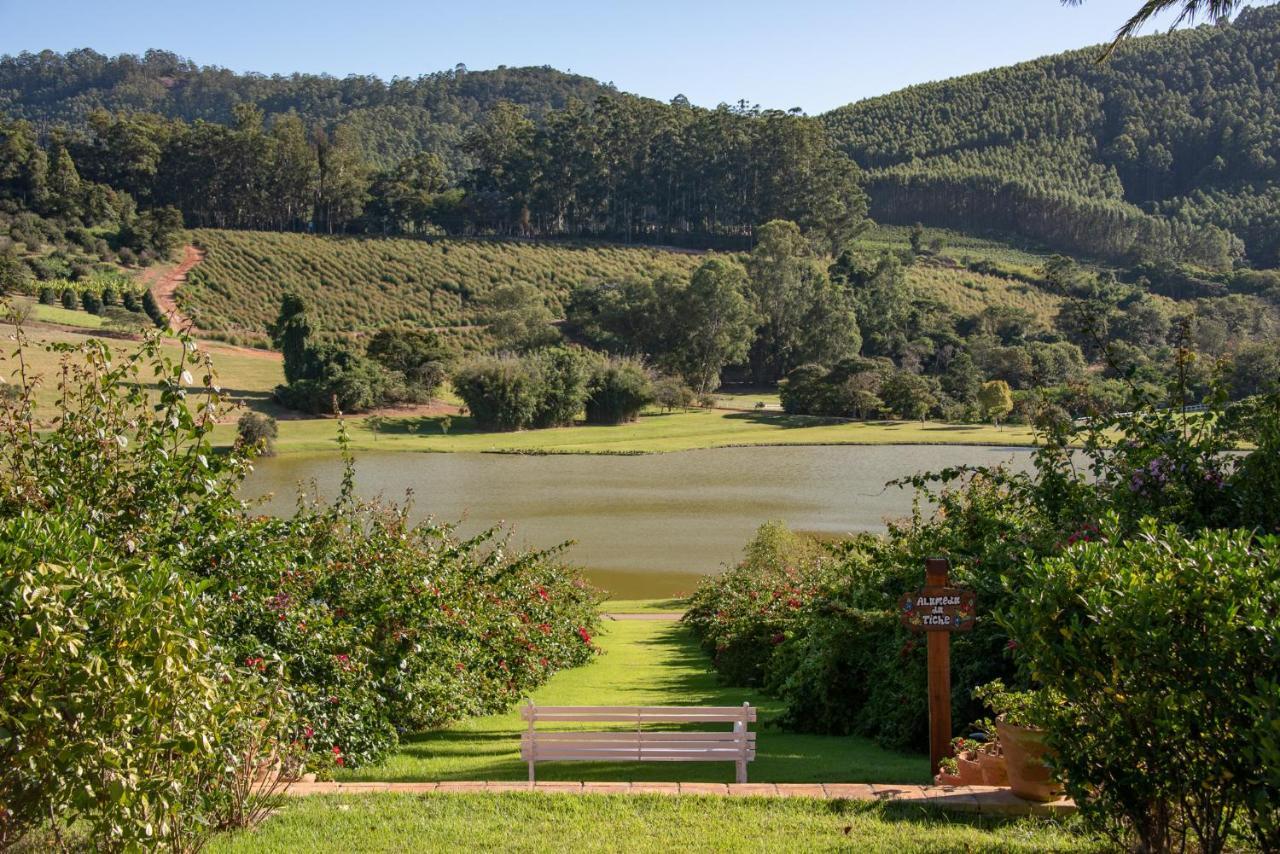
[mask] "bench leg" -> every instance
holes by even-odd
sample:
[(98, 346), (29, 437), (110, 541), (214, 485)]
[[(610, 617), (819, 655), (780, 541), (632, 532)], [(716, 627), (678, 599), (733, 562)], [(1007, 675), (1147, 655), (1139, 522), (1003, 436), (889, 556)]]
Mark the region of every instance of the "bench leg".
[(534, 786), (535, 780), (535, 763), (531, 759), (528, 763), (529, 779), (529, 784), (531, 788)]
[(746, 760), (738, 760), (736, 763), (736, 783), (743, 784), (748, 782), (747, 775)]

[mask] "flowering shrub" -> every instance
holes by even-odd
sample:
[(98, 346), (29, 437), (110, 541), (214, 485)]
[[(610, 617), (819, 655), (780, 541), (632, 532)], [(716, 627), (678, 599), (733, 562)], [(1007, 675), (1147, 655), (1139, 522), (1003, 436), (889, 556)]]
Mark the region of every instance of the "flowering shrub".
[(260, 519), (244, 525), (231, 548), (246, 557), (229, 564), (209, 565), (204, 571), (228, 592), (220, 612), (221, 630), (237, 660), (280, 663), (306, 730), (303, 736), (321, 763), (349, 766), (369, 762), (395, 744), (398, 732), (438, 727), (464, 717), (507, 708), (559, 669), (583, 664), (597, 651), (590, 636), (597, 623), (596, 594), (549, 552), (510, 552), (495, 529), (469, 539), (459, 538), (450, 526), (429, 523), (414, 527), (407, 522), (405, 509), (353, 503), (346, 497), (337, 507), (301, 512), (290, 520)]
[(55, 832), (74, 820), (112, 848), (162, 838), (173, 847), (194, 848), (210, 828), (247, 823), (264, 815), (261, 781), (300, 771), (294, 752), (306, 749), (306, 764), (323, 771), (369, 761), (394, 745), (399, 733), (506, 707), (560, 668), (581, 664), (595, 654), (596, 594), (552, 552), (513, 552), (497, 529), (467, 540), (439, 523), (408, 524), (407, 509), (355, 503), (350, 460), (342, 494), (332, 507), (304, 507), (287, 520), (249, 516), (237, 495), (253, 449), (241, 443), (219, 453), (210, 434), (228, 412), (208, 358), (190, 339), (174, 354), (155, 333), (131, 354), (114, 354), (98, 341), (65, 348), (53, 416), (36, 415), (36, 380), (26, 374), (21, 329), (17, 330), (17, 392), (0, 397), (0, 538), (5, 566), (0, 617), (0, 844), (9, 844), (41, 821)]
[(829, 574), (831, 558), (818, 542), (789, 531), (781, 521), (763, 524), (747, 546), (744, 560), (731, 570), (706, 582), (693, 596), (683, 621), (695, 632), (723, 677), (735, 685), (761, 685), (775, 648), (785, 641), (789, 629), (811, 608)]

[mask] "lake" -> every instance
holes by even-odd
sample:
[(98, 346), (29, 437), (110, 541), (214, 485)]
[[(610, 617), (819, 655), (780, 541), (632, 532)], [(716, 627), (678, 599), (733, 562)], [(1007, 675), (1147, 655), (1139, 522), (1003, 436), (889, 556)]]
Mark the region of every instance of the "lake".
[[(618, 598), (656, 598), (692, 591), (700, 578), (736, 561), (744, 544), (761, 523), (779, 518), (795, 529), (829, 535), (885, 530), (885, 519), (910, 513), (912, 491), (883, 485), (889, 480), (960, 464), (1030, 466), (1030, 449), (962, 446), (801, 446), (714, 449), (639, 456), (557, 455), (544, 456), (454, 453), (361, 453), (356, 458), (357, 492), (363, 498), (401, 499), (412, 488), (415, 519), (431, 515), (446, 521), (462, 521), (461, 532), (474, 533), (503, 520), (513, 527), (516, 543), (544, 548), (575, 539), (567, 559), (585, 569), (589, 578)], [(245, 486), (246, 498), (270, 495), (265, 512), (291, 513), (299, 485), (313, 480), (324, 498), (336, 494), (342, 471), (341, 460), (331, 455), (292, 455), (260, 460)]]

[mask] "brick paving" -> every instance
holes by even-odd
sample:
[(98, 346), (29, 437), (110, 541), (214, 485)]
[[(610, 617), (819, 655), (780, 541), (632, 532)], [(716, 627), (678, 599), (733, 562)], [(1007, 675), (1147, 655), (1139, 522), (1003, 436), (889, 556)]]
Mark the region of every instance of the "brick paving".
[(1047, 803), (1038, 803), (1019, 798), (1006, 788), (975, 786), (937, 786), (827, 783), (823, 784), (627, 782), (538, 782), (532, 785), (522, 782), (447, 781), (435, 783), (359, 783), (333, 782), (296, 783), (288, 791), (293, 796), (380, 793), (424, 794), (431, 793), (516, 792), (529, 791), (564, 794), (637, 794), (704, 795), (734, 797), (796, 797), (834, 800), (907, 802), (950, 811), (1008, 816), (1023, 815), (1062, 816), (1076, 812), (1075, 804), (1066, 798)]

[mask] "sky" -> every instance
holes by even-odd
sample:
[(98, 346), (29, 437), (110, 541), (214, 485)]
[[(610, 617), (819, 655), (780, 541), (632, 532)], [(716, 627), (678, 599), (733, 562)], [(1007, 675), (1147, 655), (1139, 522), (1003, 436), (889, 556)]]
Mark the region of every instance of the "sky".
[[(666, 101), (680, 93), (702, 107), (743, 100), (769, 108), (799, 108), (811, 114), (909, 85), (987, 69), (1105, 41), (1139, 4), (1139, 0), (1088, 0), (1080, 7), (1062, 7), (1058, 0), (792, 0), (788, 2), (749, 0), (647, 0), (641, 3), (604, 0), (454, 0), (446, 3), (417, 0), (219, 0), (198, 3), (176, 0), (0, 0), (0, 54), (89, 47), (106, 54), (141, 53), (151, 47), (169, 50), (202, 64), (269, 74), (299, 72), (411, 77), (464, 64), (474, 71), (498, 66), (547, 65), (611, 82), (622, 90)], [(1174, 16), (1166, 13), (1144, 32), (1167, 30)]]

